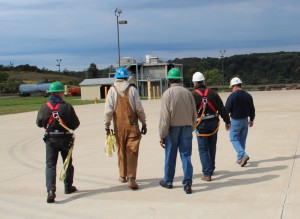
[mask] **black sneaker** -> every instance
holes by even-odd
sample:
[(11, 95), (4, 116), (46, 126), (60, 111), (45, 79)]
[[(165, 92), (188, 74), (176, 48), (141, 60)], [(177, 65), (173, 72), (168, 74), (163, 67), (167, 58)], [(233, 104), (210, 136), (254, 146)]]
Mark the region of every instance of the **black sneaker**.
[(159, 184), (163, 187), (168, 189), (172, 189), (173, 187), (173, 185), (170, 185), (165, 182), (163, 181), (165, 180), (160, 180)]
[(49, 191), (48, 194), (47, 199), (47, 203), (51, 203), (55, 202), (56, 195), (55, 192), (51, 191)]
[(70, 187), (65, 187), (65, 194), (69, 194), (74, 192), (78, 190), (77, 189), (75, 186), (68, 186)]
[(184, 186), (184, 190), (186, 193), (187, 194), (191, 194), (192, 192), (191, 185), (188, 184)]

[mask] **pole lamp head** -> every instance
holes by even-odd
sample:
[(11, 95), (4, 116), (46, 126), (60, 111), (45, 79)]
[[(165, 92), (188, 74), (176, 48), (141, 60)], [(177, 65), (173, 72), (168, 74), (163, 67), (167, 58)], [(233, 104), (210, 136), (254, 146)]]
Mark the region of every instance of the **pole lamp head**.
[(116, 7), (115, 14), (118, 18), (122, 12), (122, 9), (118, 8), (117, 9)]

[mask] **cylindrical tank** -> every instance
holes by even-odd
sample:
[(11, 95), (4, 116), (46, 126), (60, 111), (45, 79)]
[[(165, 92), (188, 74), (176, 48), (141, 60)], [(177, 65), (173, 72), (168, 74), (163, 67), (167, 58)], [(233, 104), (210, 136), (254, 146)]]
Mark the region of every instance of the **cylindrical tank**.
[(19, 86), (20, 96), (30, 96), (30, 94), (35, 93), (44, 93), (48, 91), (51, 83), (45, 83), (41, 84), (22, 84)]

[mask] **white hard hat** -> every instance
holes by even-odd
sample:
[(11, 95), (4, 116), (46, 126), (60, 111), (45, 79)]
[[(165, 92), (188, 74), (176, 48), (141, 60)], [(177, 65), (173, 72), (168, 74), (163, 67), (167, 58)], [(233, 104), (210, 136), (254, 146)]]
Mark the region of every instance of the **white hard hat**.
[(242, 82), (240, 78), (236, 77), (235, 77), (231, 79), (229, 88), (230, 88), (235, 85), (240, 84), (242, 84)]
[(205, 79), (204, 75), (200, 72), (197, 72), (193, 74), (192, 82), (204, 81)]

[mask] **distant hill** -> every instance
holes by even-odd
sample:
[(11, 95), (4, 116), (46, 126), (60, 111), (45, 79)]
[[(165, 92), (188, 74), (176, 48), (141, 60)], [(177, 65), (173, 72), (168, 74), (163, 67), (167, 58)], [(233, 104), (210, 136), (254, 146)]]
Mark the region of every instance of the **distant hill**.
[[(224, 57), (223, 59), (217, 58), (195, 58), (197, 57), (189, 58), (176, 59), (171, 62), (183, 64), (184, 72), (184, 82), (189, 85), (191, 82), (192, 75), (197, 71), (201, 71), (202, 73), (206, 73), (210, 70), (217, 70), (222, 76), (224, 84), (228, 84), (231, 78), (235, 76), (241, 77), (242, 81), (252, 85), (273, 84), (284, 83), (282, 84), (300, 83), (300, 52), (277, 52), (273, 53), (256, 53), (244, 55), (236, 55), (228, 57)], [(218, 83), (221, 84), (222, 80)]]
[(67, 84), (71, 82), (71, 84), (79, 84), (83, 79), (84, 78), (72, 76), (61, 73), (45, 73), (29, 72), (25, 72), (7, 71), (9, 72), (5, 72), (9, 75), (8, 79), (11, 80), (20, 80), (24, 82), (25, 83), (42, 83), (47, 82), (60, 81)]

